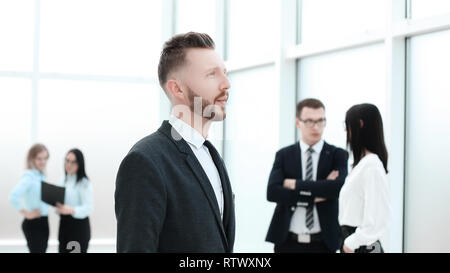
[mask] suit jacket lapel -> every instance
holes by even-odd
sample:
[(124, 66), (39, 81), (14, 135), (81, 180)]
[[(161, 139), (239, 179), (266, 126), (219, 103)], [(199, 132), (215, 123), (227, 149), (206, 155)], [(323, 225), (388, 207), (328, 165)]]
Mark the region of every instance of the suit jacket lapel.
[(215, 218), (224, 237), (225, 235), (218, 205), (215, 195), (214, 191), (208, 178), (206, 174), (194, 154), (186, 156), (186, 161), (189, 166), (196, 177), (203, 191), (207, 198), (209, 204), (214, 213)]
[(320, 154), (317, 172), (317, 180), (324, 178), (325, 178), (329, 175), (326, 172), (327, 168), (326, 163), (330, 161), (329, 157), (330, 157), (331, 154), (330, 153), (328, 144), (325, 141), (322, 150)]
[(298, 179), (303, 179), (302, 172), (302, 166), (301, 153), (302, 153), (300, 148), (300, 144), (298, 141), (295, 146), (295, 150), (294, 159), (293, 164), (294, 162), (294, 169), (297, 170), (298, 170)]
[[(224, 201), (224, 208), (223, 223), (225, 228), (227, 228), (230, 221), (231, 214), (234, 209), (233, 200), (233, 194), (231, 188), (231, 186), (226, 168), (222, 158), (213, 145), (208, 141), (205, 144), (208, 148), (214, 162), (219, 173), (223, 191)], [(227, 239), (230, 234), (227, 233)], [(229, 230), (226, 231), (229, 232)]]
[[(186, 158), (185, 157), (186, 162), (191, 169), (193, 173), (197, 179), (205, 195), (211, 208), (212, 209), (226, 248), (228, 248), (227, 238), (226, 236), (221, 218), (217, 200), (216, 199), (214, 191), (208, 178), (206, 174), (201, 165), (196, 157), (193, 153), (186, 141), (175, 131), (177, 130), (172, 130), (172, 127), (168, 121), (164, 121), (159, 131), (165, 135), (172, 141), (173, 141), (181, 153), (185, 154)], [(222, 180), (222, 175), (220, 175), (220, 176)]]

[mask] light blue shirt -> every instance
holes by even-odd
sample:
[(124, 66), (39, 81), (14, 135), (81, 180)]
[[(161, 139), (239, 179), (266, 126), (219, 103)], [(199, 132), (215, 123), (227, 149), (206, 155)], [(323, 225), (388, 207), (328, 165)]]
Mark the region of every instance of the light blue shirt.
[[(25, 171), (20, 180), (18, 184), (14, 187), (9, 196), (9, 201), (13, 206), (15, 210), (19, 211), (23, 209), (29, 211), (39, 209), (41, 216), (48, 216), (49, 206), (41, 200), (41, 181), (46, 181), (45, 174), (35, 169), (31, 169)], [(22, 197), (24, 202), (22, 204)]]
[(76, 175), (67, 175), (60, 183), (61, 186), (65, 186), (65, 197), (64, 204), (74, 209), (74, 213), (73, 217), (77, 219), (83, 219), (89, 216), (93, 209), (93, 195), (92, 184), (87, 178), (83, 178), (80, 182), (76, 182)]

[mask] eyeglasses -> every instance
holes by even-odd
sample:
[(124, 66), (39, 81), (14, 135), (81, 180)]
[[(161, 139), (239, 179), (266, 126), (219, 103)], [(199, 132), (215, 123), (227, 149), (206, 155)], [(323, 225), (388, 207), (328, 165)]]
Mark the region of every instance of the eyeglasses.
[(77, 164), (78, 162), (76, 160), (72, 161), (67, 159), (65, 161), (66, 164)]
[(306, 119), (308, 120), (303, 120), (299, 119), (300, 121), (304, 123), (307, 128), (312, 128), (317, 124), (318, 127), (321, 128), (325, 126), (326, 124), (326, 119), (324, 118), (322, 119), (316, 120)]

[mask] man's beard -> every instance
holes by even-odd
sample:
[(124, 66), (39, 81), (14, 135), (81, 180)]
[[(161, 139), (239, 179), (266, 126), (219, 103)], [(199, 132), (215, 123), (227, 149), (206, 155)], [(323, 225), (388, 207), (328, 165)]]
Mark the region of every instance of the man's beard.
[(188, 86), (186, 90), (189, 102), (189, 107), (192, 112), (206, 119), (213, 121), (223, 121), (226, 117), (225, 108), (221, 106), (215, 104), (216, 100), (227, 95), (227, 91), (225, 91), (216, 96), (212, 102), (202, 97), (192, 90)]

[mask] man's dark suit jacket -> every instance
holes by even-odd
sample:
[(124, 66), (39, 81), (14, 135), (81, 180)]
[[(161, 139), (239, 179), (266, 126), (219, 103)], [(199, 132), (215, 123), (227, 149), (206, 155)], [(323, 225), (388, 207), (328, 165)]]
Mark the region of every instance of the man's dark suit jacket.
[[(277, 203), (271, 223), (266, 238), (267, 241), (277, 244), (283, 243), (287, 238), (290, 226), (291, 218), (297, 206), (301, 206), (306, 207), (314, 202), (315, 197), (326, 198), (326, 201), (316, 203), (323, 240), (328, 248), (333, 251), (339, 249), (341, 240), (339, 223), (338, 222), (338, 197), (348, 172), (347, 167), (348, 153), (344, 150), (328, 144), (325, 142), (320, 155), (317, 172), (317, 181), (306, 181), (302, 180), (302, 167), (301, 152), (299, 142), (287, 147), (283, 148), (277, 152), (271, 173), (269, 179), (267, 190), (267, 197), (268, 201)], [(294, 191), (283, 187), (283, 181), (288, 178), (296, 179), (296, 187)], [(333, 170), (339, 170), (339, 177), (335, 180), (325, 180)]]
[(164, 121), (158, 131), (144, 138), (135, 144), (121, 163), (116, 180), (115, 203), (115, 209), (117, 221), (117, 252), (196, 252), (231, 253), (233, 249), (235, 233), (235, 223), (234, 200), (229, 178), (222, 159), (216, 150), (212, 147), (208, 147), (221, 179), (224, 198), (224, 213), (222, 222), (214, 191), (206, 174), (196, 157), (187, 143), (172, 127), (168, 121)]

